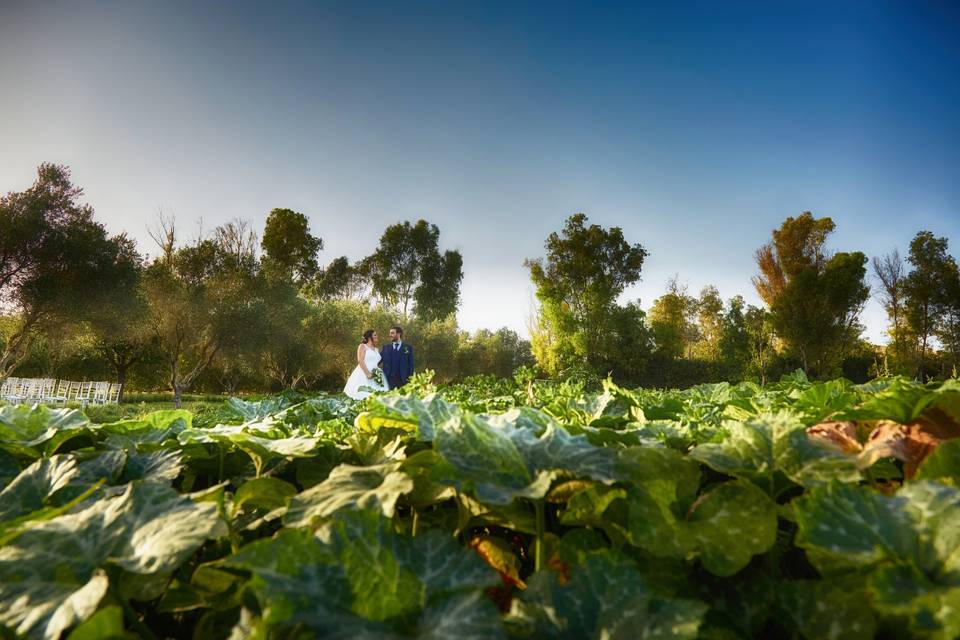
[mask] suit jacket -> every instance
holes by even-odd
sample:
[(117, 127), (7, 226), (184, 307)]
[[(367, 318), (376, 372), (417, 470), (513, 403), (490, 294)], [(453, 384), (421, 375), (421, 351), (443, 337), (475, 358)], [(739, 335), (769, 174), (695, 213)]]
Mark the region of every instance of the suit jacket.
[(401, 387), (407, 383), (414, 370), (414, 354), (412, 346), (405, 342), (401, 342), (399, 349), (394, 349), (394, 343), (389, 343), (381, 349), (382, 367), (385, 377), (391, 388)]

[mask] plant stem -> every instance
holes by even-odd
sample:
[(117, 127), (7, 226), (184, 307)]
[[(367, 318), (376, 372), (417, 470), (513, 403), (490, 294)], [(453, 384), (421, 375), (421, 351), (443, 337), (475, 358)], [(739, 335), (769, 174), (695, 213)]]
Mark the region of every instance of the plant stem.
[(223, 482), (224, 460), (224, 454), (223, 445), (218, 446), (219, 452), (219, 461), (218, 480), (218, 484)]
[(412, 534), (411, 532), (412, 537), (416, 537), (418, 531), (419, 521), (419, 513), (417, 509), (413, 507), (412, 512), (413, 512), (412, 521)]
[(540, 572), (544, 564), (545, 543), (544, 545), (545, 529), (544, 500), (534, 500), (536, 519), (535, 563), (535, 571)]

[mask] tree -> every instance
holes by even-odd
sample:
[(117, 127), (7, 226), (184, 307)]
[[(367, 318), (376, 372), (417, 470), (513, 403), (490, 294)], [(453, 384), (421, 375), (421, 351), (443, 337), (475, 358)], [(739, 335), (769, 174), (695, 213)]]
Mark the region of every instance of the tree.
[(751, 337), (745, 312), (745, 301), (740, 295), (729, 300), (726, 311), (721, 317), (717, 347), (723, 378), (729, 381), (741, 381), (747, 378), (750, 370), (751, 360)]
[(690, 346), (696, 341), (698, 334), (694, 320), (697, 307), (697, 300), (688, 294), (685, 285), (681, 285), (675, 275), (667, 283), (667, 293), (655, 300), (650, 312), (650, 326), (656, 354), (667, 361), (677, 360), (687, 355)]
[(309, 297), (316, 300), (349, 299), (362, 299), (368, 288), (366, 283), (367, 278), (358, 265), (351, 265), (345, 255), (332, 260), (328, 266), (320, 270), (314, 280), (305, 290), (305, 294)]
[[(144, 291), (147, 302), (150, 326), (167, 362), (170, 386), (176, 406), (181, 406), (182, 396), (220, 354), (263, 343), (264, 339), (262, 319), (266, 314), (259, 292), (256, 257), (249, 251), (237, 253), (229, 246), (212, 239), (201, 239), (190, 245), (178, 248), (171, 254), (169, 262), (161, 257), (151, 263), (144, 271)], [(222, 234), (216, 231), (213, 238), (221, 238)]]
[(694, 305), (697, 323), (697, 340), (692, 344), (691, 355), (701, 360), (716, 361), (720, 359), (720, 341), (723, 328), (724, 316), (724, 306), (718, 290), (715, 286), (709, 285), (702, 288), (699, 296)]
[(551, 233), (545, 244), (547, 255), (545, 259), (527, 259), (524, 264), (529, 269), (540, 306), (538, 313), (538, 329), (534, 335), (533, 349), (540, 366), (550, 373), (575, 365), (587, 364), (601, 374), (610, 361), (610, 337), (621, 308), (617, 304), (617, 299), (627, 286), (639, 281), (642, 265), (647, 253), (640, 244), (629, 245), (619, 227), (605, 229), (597, 225), (586, 226), (587, 216), (579, 213), (568, 218), (561, 233)]
[(114, 370), (115, 378), (121, 389), (118, 401), (122, 401), (130, 369), (144, 358), (151, 346), (152, 337), (147, 320), (147, 303), (141, 287), (142, 261), (133, 241), (125, 236), (119, 236), (118, 241), (118, 263), (125, 265), (122, 271), (126, 277), (115, 281), (113, 286), (103, 291), (99, 297), (99, 302), (89, 315), (88, 324), (98, 351)]
[(374, 294), (387, 306), (398, 308), (404, 318), (409, 318), (411, 310), (419, 318), (427, 321), (444, 318), (455, 312), (460, 300), (460, 285), (463, 278), (462, 257), (458, 251), (446, 251), (441, 254), (439, 248), (439, 228), (421, 219), (412, 225), (409, 221), (388, 226), (381, 237), (377, 250), (362, 262), (359, 268), (370, 281)]
[(123, 256), (129, 245), (124, 239), (108, 237), (103, 226), (93, 221), (93, 208), (79, 202), (83, 190), (71, 183), (69, 170), (62, 165), (41, 164), (34, 185), (22, 192), (12, 192), (0, 198), (0, 304), (16, 311), (18, 319), (5, 333), (0, 362), (0, 377), (9, 376), (26, 355), (31, 338), (40, 328), (52, 330), (55, 324), (81, 321), (97, 308), (113, 289), (129, 281), (132, 266)]
[(879, 299), (887, 314), (890, 324), (887, 332), (891, 340), (893, 361), (898, 364), (906, 360), (907, 340), (907, 329), (904, 316), (905, 278), (903, 261), (895, 248), (892, 252), (878, 257), (874, 257), (872, 262), (875, 277), (880, 283)]
[(314, 278), (318, 271), (318, 254), (323, 248), (323, 240), (310, 234), (308, 219), (304, 214), (285, 208), (274, 208), (268, 215), (261, 244), (263, 251), (263, 269), (270, 276), (303, 284)]
[(824, 373), (831, 367), (838, 367), (846, 352), (863, 331), (857, 320), (870, 293), (865, 281), (865, 256), (860, 252), (840, 253), (828, 257), (824, 247), (826, 238), (835, 229), (831, 218), (815, 219), (809, 211), (796, 218), (788, 217), (778, 230), (773, 230), (773, 241), (758, 250), (755, 257), (761, 273), (753, 279), (757, 292), (769, 306), (776, 333), (800, 359), (806, 373), (816, 364), (820, 373)]
[(756, 251), (755, 258), (761, 273), (753, 278), (754, 285), (762, 300), (770, 307), (780, 297), (791, 280), (799, 274), (811, 268), (820, 271), (827, 259), (824, 247), (827, 236), (836, 228), (831, 218), (827, 217), (816, 219), (808, 210), (796, 218), (788, 217), (779, 229), (772, 231), (772, 242), (764, 245)]
[(772, 321), (769, 314), (765, 309), (749, 305), (744, 316), (745, 325), (750, 344), (751, 368), (757, 375), (762, 386), (766, 383), (767, 369), (773, 353), (773, 336)]
[(931, 339), (937, 334), (946, 311), (948, 294), (946, 285), (957, 268), (956, 261), (947, 253), (948, 243), (946, 238), (936, 238), (930, 231), (920, 231), (910, 243), (908, 259), (913, 268), (904, 281), (903, 287), (906, 319), (912, 334), (916, 337), (917, 347), (916, 375), (922, 382), (928, 378), (927, 361)]
[(948, 272), (944, 282), (944, 310), (937, 336), (950, 360), (949, 365), (951, 376), (955, 373), (960, 364), (960, 274), (954, 263), (953, 268), (948, 268)]

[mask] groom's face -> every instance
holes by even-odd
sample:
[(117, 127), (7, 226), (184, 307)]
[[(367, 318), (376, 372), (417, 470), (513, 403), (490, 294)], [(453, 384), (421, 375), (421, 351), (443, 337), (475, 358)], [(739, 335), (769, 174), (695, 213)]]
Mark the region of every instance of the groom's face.
[(400, 338), (400, 336), (395, 329), (390, 329), (389, 334), (390, 338), (392, 342), (397, 342)]

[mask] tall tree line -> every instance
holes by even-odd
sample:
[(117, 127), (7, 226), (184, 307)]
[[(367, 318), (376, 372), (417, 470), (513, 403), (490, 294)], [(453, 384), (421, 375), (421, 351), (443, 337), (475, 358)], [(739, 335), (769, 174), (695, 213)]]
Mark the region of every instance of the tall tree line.
[(399, 222), (386, 228), (374, 253), (354, 263), (341, 256), (321, 267), (322, 239), (312, 232), (306, 215), (283, 207), (271, 210), (260, 238), (248, 221), (236, 220), (221, 225), (202, 238), (185, 239), (173, 219), (161, 217), (151, 234), (158, 248), (153, 258), (143, 257), (126, 235), (109, 236), (62, 165), (43, 164), (32, 187), (0, 197), (0, 378), (14, 374), (85, 378), (108, 377), (144, 388), (168, 388), (179, 405), (184, 394), (192, 390), (228, 391), (294, 388), (338, 389), (353, 363), (355, 346), (364, 329), (401, 324), (420, 347), (418, 367), (435, 369), (440, 381), (484, 373), (508, 375), (517, 367), (533, 363), (528, 343), (510, 329), (466, 333), (457, 327), (454, 314), (459, 304), (463, 261), (458, 251), (442, 249), (438, 227), (423, 220)]
[(921, 230), (911, 242), (906, 267), (896, 251), (872, 259), (872, 271), (880, 287), (873, 289), (890, 316), (889, 344), (876, 346), (864, 340), (860, 317), (871, 294), (867, 256), (859, 251), (833, 251), (827, 244), (836, 227), (832, 219), (807, 212), (786, 219), (754, 254), (758, 272), (751, 282), (764, 305), (752, 306), (739, 296), (723, 301), (717, 288), (709, 285), (693, 295), (677, 276), (667, 282), (666, 291), (645, 311), (638, 300), (624, 302), (620, 299), (627, 286), (639, 281), (646, 249), (625, 239), (624, 229), (589, 225), (584, 213), (571, 216), (562, 230), (547, 237), (544, 257), (526, 261), (540, 306), (532, 322), (533, 350), (540, 367), (552, 376), (583, 367), (595, 375), (651, 386), (683, 386), (719, 380), (754, 380), (762, 384), (799, 368), (812, 378), (844, 376), (860, 382), (881, 374), (903, 374), (922, 380), (953, 375), (960, 360), (960, 283), (956, 261), (948, 252), (947, 240)]

